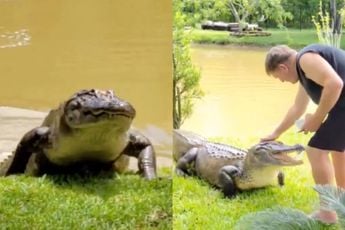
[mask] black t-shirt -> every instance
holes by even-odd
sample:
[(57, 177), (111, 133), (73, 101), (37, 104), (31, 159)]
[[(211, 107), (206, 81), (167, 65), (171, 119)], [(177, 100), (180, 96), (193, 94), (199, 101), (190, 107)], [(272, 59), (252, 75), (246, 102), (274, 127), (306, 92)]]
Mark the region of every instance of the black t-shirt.
[[(335, 71), (341, 78), (345, 83), (345, 51), (334, 47), (325, 45), (317, 44), (313, 44), (308, 46), (307, 46), (298, 52), (297, 56), (296, 67), (298, 75), (299, 80), (302, 85), (314, 103), (318, 104), (319, 103), (323, 87), (310, 79), (306, 77), (306, 76), (302, 69), (301, 69), (299, 61), (301, 56), (306, 53), (309, 52), (317, 53), (322, 57), (332, 66)], [(345, 86), (341, 93), (340, 97), (334, 107), (335, 108), (345, 108)]]

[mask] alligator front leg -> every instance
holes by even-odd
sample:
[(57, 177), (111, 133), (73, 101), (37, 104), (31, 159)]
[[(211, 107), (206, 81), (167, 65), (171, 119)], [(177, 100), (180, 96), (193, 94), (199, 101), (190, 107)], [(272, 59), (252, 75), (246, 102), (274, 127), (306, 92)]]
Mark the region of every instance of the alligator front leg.
[(139, 172), (147, 179), (152, 179), (156, 178), (156, 162), (154, 150), (152, 145), (148, 145), (150, 146), (147, 146), (143, 149), (140, 152), (138, 156), (138, 164)]
[(126, 148), (123, 153), (124, 154), (135, 157), (138, 159), (138, 163), (139, 173), (145, 178), (150, 180), (156, 178), (156, 161), (155, 152), (153, 146), (149, 140), (144, 136), (138, 132), (134, 132), (130, 134), (130, 140)]
[(285, 184), (285, 176), (283, 172), (279, 171), (278, 176), (277, 177), (279, 186), (284, 186)]
[(27, 133), (26, 133), (17, 146), (16, 150), (15, 150), (11, 159), (8, 159), (10, 164), (6, 165), (7, 169), (4, 170), (4, 175), (7, 176), (13, 174), (24, 173), (28, 162), (31, 155), (35, 152), (42, 148), (42, 144), (46, 145), (50, 142), (48, 140), (50, 131), (48, 127), (40, 127), (33, 129)]
[(238, 167), (232, 165), (228, 165), (223, 167), (219, 170), (219, 185), (225, 197), (230, 198), (234, 197), (238, 191), (238, 189), (237, 189), (233, 179), (234, 177), (239, 175), (240, 171), (239, 171)]
[(199, 148), (195, 147), (193, 148), (192, 148), (188, 151), (179, 159), (178, 158), (177, 164), (175, 169), (175, 173), (180, 176), (187, 176), (191, 175), (190, 170), (190, 166), (194, 161), (195, 163), (196, 158)]

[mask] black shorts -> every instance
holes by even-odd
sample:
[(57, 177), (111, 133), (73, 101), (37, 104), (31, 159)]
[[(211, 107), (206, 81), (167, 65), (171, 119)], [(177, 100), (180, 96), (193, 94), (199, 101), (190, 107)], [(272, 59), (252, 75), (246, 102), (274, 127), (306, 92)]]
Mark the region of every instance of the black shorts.
[(326, 119), (321, 125), (319, 129), (315, 133), (310, 140), (308, 144), (311, 148), (312, 147), (325, 150), (334, 151), (345, 152), (345, 108), (335, 108), (331, 110)]

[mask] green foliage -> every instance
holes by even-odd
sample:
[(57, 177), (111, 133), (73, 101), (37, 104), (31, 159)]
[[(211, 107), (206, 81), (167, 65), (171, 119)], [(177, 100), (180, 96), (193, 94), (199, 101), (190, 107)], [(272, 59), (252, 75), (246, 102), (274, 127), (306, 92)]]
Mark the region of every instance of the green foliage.
[(185, 25), (195, 27), (196, 24), (206, 20), (219, 21), (232, 21), (232, 16), (227, 6), (227, 1), (223, 0), (188, 0), (182, 1), (180, 0), (180, 10), (186, 17)]
[(229, 0), (229, 9), (234, 16), (237, 22), (242, 23), (247, 23), (249, 22), (254, 23), (258, 23), (268, 19), (274, 22), (279, 26), (284, 25), (285, 21), (292, 18), (292, 14), (284, 10), (281, 3), (281, 0), (264, 0), (260, 1), (254, 0)]
[(282, 6), (281, 0), (265, 0), (267, 1), (262, 1), (261, 5), (262, 13), (267, 19), (276, 23), (279, 28), (283, 26), (286, 22), (287, 20), (291, 20), (293, 17), (293, 15)]
[(201, 75), (200, 71), (192, 64), (190, 52), (190, 31), (185, 30), (186, 20), (186, 16), (182, 13), (181, 8), (183, 5), (183, 1), (178, 0), (174, 0), (174, 15), (173, 38), (173, 110), (174, 128), (179, 128), (183, 124), (184, 120), (192, 114), (193, 107), (195, 99), (202, 97), (203, 93), (199, 86)]
[(265, 20), (269, 20), (279, 25), (284, 23), (288, 19), (292, 19), (292, 14), (288, 12), (282, 7), (281, 0), (265, 0), (263, 1), (251, 0), (192, 0), (182, 1), (180, 0), (180, 11), (186, 16), (185, 23), (186, 25), (194, 27), (198, 24), (206, 20), (232, 22), (238, 22), (242, 24), (251, 23), (257, 23)]
[[(275, 186), (247, 191), (241, 193), (233, 199), (228, 199), (224, 198), (220, 191), (210, 186), (204, 181), (194, 177), (182, 177), (174, 176), (173, 181), (173, 225), (174, 229), (233, 229), (238, 221), (246, 215), (262, 211), (283, 209), (285, 207), (293, 211), (292, 215), (296, 215), (302, 222), (312, 226), (310, 219), (304, 219), (308, 213), (310, 213), (318, 207), (318, 200), (317, 193), (312, 189), (314, 184), (311, 174), (311, 170), (306, 156), (305, 156), (303, 165), (294, 167), (287, 167), (283, 169), (285, 176), (285, 186), (281, 187)], [(235, 137), (222, 138), (216, 137), (211, 140), (235, 145), (242, 148), (247, 148), (258, 142), (259, 137), (251, 137), (244, 140), (240, 140)], [(297, 134), (293, 131), (288, 131), (280, 140), (288, 144), (294, 144), (299, 143), (305, 145), (309, 139), (310, 135)], [(283, 218), (284, 211), (269, 219), (272, 221), (280, 221), (274, 217), (282, 218), (283, 223), (288, 219), (292, 220), (290, 215)], [(317, 224), (322, 229), (338, 229), (335, 227), (329, 227)], [(268, 228), (258, 228), (242, 228), (245, 229), (270, 229)], [(285, 229), (276, 226), (274, 229)], [(294, 230), (299, 228), (289, 228)]]
[(69, 177), (53, 176), (37, 178), (22, 176), (12, 176), (0, 179), (0, 229), (171, 229), (172, 221), (172, 208), (171, 179), (160, 179), (149, 181), (143, 179), (136, 175), (127, 174), (129, 175), (120, 175), (116, 178), (108, 177), (95, 177), (85, 178), (69, 176)]
[[(287, 20), (286, 26), (290, 28), (297, 28), (301, 29), (306, 28), (311, 28), (314, 26), (311, 20), (312, 16), (317, 14), (319, 9), (318, 7), (319, 3), (319, 0), (282, 0), (282, 5), (283, 7), (286, 11), (291, 13), (293, 17), (292, 18)], [(329, 0), (322, 0), (324, 6)], [(271, 27), (272, 22), (268, 21), (267, 26)]]
[[(283, 24), (288, 27), (293, 28), (312, 28), (314, 24), (311, 19), (313, 15), (318, 15), (319, 9), (319, 2), (328, 9), (330, 0), (266, 0), (262, 1), (250, 0), (230, 0), (236, 8), (238, 15), (237, 21), (244, 21), (252, 23), (259, 23), (261, 26), (273, 28)], [(236, 20), (236, 14), (232, 10), (228, 0), (187, 0), (182, 2), (181, 10), (186, 16), (186, 25), (195, 27), (197, 24), (206, 20), (232, 22)], [(338, 7), (341, 8), (342, 1), (338, 1)]]

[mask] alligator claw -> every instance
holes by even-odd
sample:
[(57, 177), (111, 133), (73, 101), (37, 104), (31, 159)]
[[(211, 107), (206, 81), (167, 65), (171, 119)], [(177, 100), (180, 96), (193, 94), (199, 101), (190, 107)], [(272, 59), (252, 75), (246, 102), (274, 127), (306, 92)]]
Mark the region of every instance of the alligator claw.
[(176, 175), (183, 177), (189, 176), (189, 174), (178, 168), (176, 168), (175, 171)]

